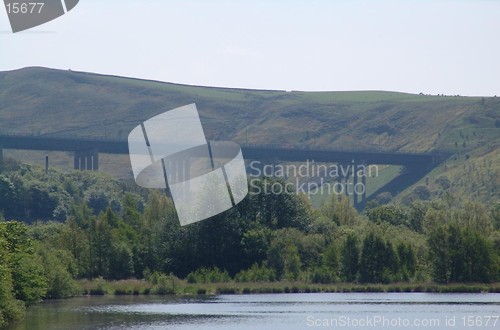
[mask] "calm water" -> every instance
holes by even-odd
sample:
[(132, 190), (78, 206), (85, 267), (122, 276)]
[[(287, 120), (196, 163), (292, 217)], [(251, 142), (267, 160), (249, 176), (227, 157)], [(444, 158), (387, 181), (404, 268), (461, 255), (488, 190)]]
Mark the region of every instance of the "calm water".
[(270, 329), (274, 330), (309, 329), (399, 329), (403, 328), (416, 329), (500, 329), (500, 294), (437, 294), (415, 293), (324, 293), (318, 294), (225, 295), (210, 297), (174, 297), (136, 296), (84, 297), (65, 300), (46, 302), (29, 309), (25, 320), (10, 329), (14, 330), (83, 329), (208, 329)]

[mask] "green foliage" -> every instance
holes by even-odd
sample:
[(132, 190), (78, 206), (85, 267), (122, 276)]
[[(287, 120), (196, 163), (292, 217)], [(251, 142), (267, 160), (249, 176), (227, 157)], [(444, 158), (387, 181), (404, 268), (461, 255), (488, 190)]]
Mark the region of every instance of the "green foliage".
[(43, 244), (38, 244), (36, 249), (43, 266), (43, 273), (47, 280), (47, 290), (46, 297), (52, 299), (64, 298), (76, 295), (81, 294), (74, 279), (74, 275), (69, 271), (75, 271), (76, 267), (75, 262), (69, 251), (63, 250), (58, 250)]
[(209, 268), (202, 268), (190, 273), (187, 277), (188, 283), (215, 283), (226, 282), (230, 280), (230, 277), (226, 270), (222, 271), (217, 268), (207, 269)]
[(433, 279), (438, 282), (488, 282), (498, 279), (498, 267), (495, 261), (495, 254), (491, 242), (484, 238), (477, 230), (465, 229), (453, 223), (446, 226), (442, 226), (435, 229), (430, 233), (428, 241), (429, 245), (429, 253), (433, 269)]
[(32, 255), (25, 253), (21, 253), (14, 256), (11, 265), (12, 276), (14, 280), (14, 292), (16, 299), (23, 300), (28, 306), (41, 300), (46, 294), (48, 286), (47, 279), (44, 275), (44, 270), (41, 261)]
[(268, 250), (267, 260), (269, 266), (275, 269), (279, 279), (285, 278), (290, 279), (297, 279), (300, 274), (300, 272), (302, 265), (301, 256), (317, 254), (317, 258), (320, 259), (321, 255), (319, 250), (315, 250), (315, 246), (311, 244), (303, 244), (309, 239), (306, 235), (296, 229), (281, 229), (276, 232)]
[[(413, 203), (407, 206), (389, 205), (372, 207), (363, 215), (356, 212), (346, 199), (331, 198), (321, 210), (313, 210), (307, 200), (294, 194), (271, 196), (262, 192), (248, 197), (235, 208), (201, 222), (180, 227), (172, 200), (160, 191), (143, 192), (129, 188), (104, 176), (93, 173), (70, 173), (68, 177), (55, 171), (46, 172), (23, 165), (13, 172), (1, 172), (0, 189), (2, 207), (8, 218), (15, 214), (30, 222), (35, 219), (31, 215), (53, 212), (59, 208), (65, 221), (35, 221), (31, 226), (18, 222), (0, 222), (0, 325), (22, 316), (23, 307), (45, 298), (60, 298), (80, 294), (74, 280), (87, 278), (92, 285), (84, 291), (95, 295), (114, 291), (106, 286), (106, 280), (127, 282), (115, 286), (115, 293), (130, 293), (136, 290), (127, 283), (146, 277), (150, 293), (169, 294), (183, 291), (181, 278), (199, 285), (188, 292), (211, 291), (210, 283), (247, 282), (299, 281), (317, 283), (358, 282), (370, 283), (409, 282), (413, 284), (432, 279), (437, 282), (490, 282), (499, 280), (500, 254), (499, 208), (497, 203), (489, 210), (478, 202), (468, 201), (448, 194), (431, 201)], [(262, 177), (251, 190), (271, 184), (284, 185), (281, 181)], [(218, 285), (217, 292), (236, 292), (234, 288)], [(294, 292), (312, 290), (306, 287), (287, 290)], [(287, 291), (283, 288), (276, 288), (275, 292)]]
[(14, 200), (14, 185), (10, 179), (6, 176), (0, 173), (0, 212), (9, 214), (13, 210), (14, 206), (13, 202)]
[(297, 280), (300, 274), (302, 263), (301, 265), (301, 260), (298, 251), (297, 247), (293, 245), (287, 245), (284, 254), (284, 258), (283, 262), (284, 266), (284, 278), (288, 280)]
[(312, 270), (310, 274), (310, 281), (313, 283), (318, 283), (327, 284), (334, 283), (338, 281), (338, 277), (336, 273), (329, 268), (325, 266), (320, 266), (322, 267), (317, 267)]
[[(280, 178), (274, 178), (264, 177), (259, 180), (255, 179), (251, 180), (249, 188), (250, 192), (248, 197), (239, 205), (239, 210), (243, 217), (251, 221), (254, 221), (262, 225), (272, 229), (291, 228), (296, 228), (300, 230), (306, 230), (312, 221), (311, 214), (311, 207), (307, 199), (295, 194), (292, 187)], [(283, 193), (272, 193), (274, 190)]]
[(178, 287), (180, 287), (180, 281), (177, 277), (172, 274), (168, 275), (162, 273), (156, 272), (151, 273), (148, 271), (146, 271), (145, 278), (147, 281), (153, 285), (152, 293), (160, 295), (171, 294), (175, 294)]
[(119, 279), (130, 278), (134, 273), (134, 269), (133, 254), (128, 244), (124, 242), (118, 242), (114, 241), (111, 250), (111, 254), (109, 257), (109, 278), (114, 279)]
[(339, 196), (333, 194), (331, 198), (323, 205), (322, 212), (327, 218), (334, 222), (338, 225), (345, 225), (352, 226), (356, 224), (358, 217), (356, 210), (352, 206), (347, 198), (341, 195), (339, 201)]
[(272, 282), (277, 280), (275, 270), (271, 268), (267, 267), (263, 265), (253, 264), (249, 269), (241, 271), (235, 275), (235, 282)]
[(356, 280), (359, 270), (359, 262), (360, 252), (356, 236), (353, 234), (349, 234), (346, 239), (345, 243), (342, 247), (341, 262), (341, 273), (344, 280), (348, 282), (352, 282)]
[(416, 269), (416, 259), (415, 254), (413, 248), (410, 244), (400, 243), (397, 247), (397, 256), (401, 267), (400, 272), (401, 272), (402, 280), (408, 281), (415, 275)]
[(472, 201), (467, 199), (455, 198), (451, 196), (446, 196), (445, 198), (434, 201), (429, 207), (424, 217), (424, 230), (429, 231), (429, 232), (440, 226), (449, 224), (456, 223), (469, 229), (478, 231), (483, 234), (489, 233), (494, 231), (495, 214), (490, 211), (490, 213), (483, 204), (476, 201)]
[(101, 277), (97, 277), (93, 282), (93, 286), (88, 293), (91, 295), (104, 295), (106, 292), (105, 286), (106, 284), (105, 280)]
[(467, 228), (481, 233), (485, 233), (489, 232), (493, 230), (493, 224), (487, 209), (482, 203), (467, 200), (463, 202), (463, 206), (458, 209), (457, 212), (456, 217), (459, 223), (463, 225)]
[(255, 263), (262, 262), (266, 257), (267, 251), (268, 251), (272, 235), (272, 231), (268, 228), (264, 227), (259, 227), (255, 229), (250, 229), (244, 233), (242, 239), (241, 243), (246, 257), (249, 262)]
[(0, 329), (10, 324), (23, 318), (25, 306), (23, 302), (15, 299), (13, 295), (13, 284), (12, 275), (10, 269), (4, 264), (0, 262)]
[(37, 302), (46, 295), (47, 289), (47, 280), (43, 273), (43, 268), (41, 260), (34, 254), (33, 243), (27, 234), (27, 226), (21, 223), (12, 221), (10, 222), (0, 222), (0, 327), (1, 327), (20, 319), (24, 316), (24, 306)]
[(449, 275), (450, 257), (448, 245), (448, 241), (447, 232), (444, 226), (433, 229), (429, 235), (428, 241), (430, 258), (433, 266), (433, 279), (438, 282), (443, 282), (445, 283), (449, 281)]
[(43, 268), (40, 260), (34, 254), (33, 244), (27, 233), (27, 225), (13, 221), (0, 223), (0, 237), (4, 242), (4, 249), (0, 256), (2, 263), (6, 265), (10, 272), (12, 280), (13, 294), (16, 299), (24, 301), (28, 305), (38, 302), (41, 298), (45, 296), (47, 288), (47, 280), (43, 274)]
[(330, 243), (325, 249), (322, 255), (322, 263), (326, 268), (335, 273), (338, 271), (339, 265), (339, 259), (336, 244), (334, 243)]
[(422, 232), (424, 228), (424, 221), (425, 215), (428, 209), (428, 205), (423, 202), (418, 201), (411, 204), (410, 205), (407, 211), (408, 220), (408, 224), (409, 228), (417, 232)]
[(390, 241), (385, 241), (380, 237), (373, 233), (369, 233), (367, 237), (364, 239), (360, 261), (360, 281), (367, 283), (387, 283), (393, 280), (395, 275), (397, 275), (399, 270), (399, 262)]
[(51, 170), (47, 173), (41, 168), (28, 165), (22, 165), (12, 171), (4, 171), (0, 176), (0, 208), (6, 219), (20, 219), (32, 221), (39, 220), (51, 220), (64, 221), (71, 212), (71, 205), (80, 203), (84, 201), (93, 211), (95, 215), (111, 207), (115, 211), (120, 211), (122, 206), (120, 202), (123, 189), (120, 183), (100, 173), (83, 173), (76, 171), (64, 174)]
[(491, 210), (491, 216), (493, 224), (496, 230), (500, 230), (500, 202), (496, 203), (495, 203)]
[(378, 206), (374, 208), (367, 210), (366, 214), (369, 220), (375, 223), (387, 222), (395, 226), (401, 225), (405, 225), (409, 226), (408, 216), (405, 211), (401, 208), (393, 205), (384, 205), (382, 206)]

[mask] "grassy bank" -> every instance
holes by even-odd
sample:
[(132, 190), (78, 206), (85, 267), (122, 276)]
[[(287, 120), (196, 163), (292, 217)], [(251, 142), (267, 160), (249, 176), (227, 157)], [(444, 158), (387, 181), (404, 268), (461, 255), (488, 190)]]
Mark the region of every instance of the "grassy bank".
[(275, 282), (239, 282), (209, 283), (191, 283), (171, 277), (167, 277), (166, 281), (159, 283), (153, 283), (143, 280), (131, 280), (107, 281), (100, 279), (79, 281), (82, 293), (86, 295), (105, 295), (109, 294), (120, 295), (161, 294), (175, 294), (179, 295), (202, 294), (212, 295), (221, 294), (259, 294), (282, 293), (359, 292), (417, 292), (440, 293), (500, 293), (500, 283), (487, 284), (471, 283), (438, 284), (430, 282), (422, 283), (363, 284), (344, 283), (328, 284), (312, 284), (308, 283), (283, 281)]

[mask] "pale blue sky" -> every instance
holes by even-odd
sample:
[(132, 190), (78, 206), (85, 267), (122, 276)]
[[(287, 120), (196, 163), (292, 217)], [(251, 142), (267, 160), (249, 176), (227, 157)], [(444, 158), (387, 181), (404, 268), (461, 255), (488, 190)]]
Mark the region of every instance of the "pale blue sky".
[(310, 1), (233, 1), (186, 0), (172, 1), (148, 0), (81, 0), (79, 5), (65, 16), (26, 32), (11, 34), (5, 10), (0, 9), (0, 71), (30, 66), (43, 66), (111, 74), (199, 85), (292, 90), (379, 90), (470, 95), (500, 95), (500, 1)]

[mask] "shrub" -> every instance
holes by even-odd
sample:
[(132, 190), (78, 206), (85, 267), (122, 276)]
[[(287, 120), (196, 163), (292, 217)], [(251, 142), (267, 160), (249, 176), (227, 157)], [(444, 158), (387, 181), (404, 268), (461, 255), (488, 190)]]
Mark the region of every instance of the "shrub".
[(271, 268), (264, 266), (260, 266), (257, 264), (253, 264), (249, 269), (240, 271), (235, 277), (235, 282), (271, 282), (276, 281), (276, 272)]
[(231, 279), (226, 270), (222, 271), (216, 267), (211, 269), (209, 268), (201, 268), (193, 272), (189, 273), (186, 278), (189, 283), (216, 283), (229, 282)]
[(100, 277), (91, 282), (92, 286), (89, 292), (90, 295), (103, 295), (105, 294), (105, 290), (104, 286), (105, 284), (105, 280), (101, 277)]
[(52, 249), (47, 246), (38, 246), (37, 251), (43, 263), (44, 273), (47, 280), (47, 290), (46, 297), (54, 299), (70, 297), (81, 293), (75, 281), (72, 276), (68, 271), (68, 268), (71, 268), (71, 263), (74, 263), (74, 259), (65, 251)]
[(313, 269), (313, 270), (310, 275), (310, 279), (312, 283), (317, 283), (328, 284), (333, 283), (337, 281), (337, 278), (334, 272), (331, 271), (331, 270), (324, 266)]
[(17, 300), (12, 296), (12, 292), (13, 288), (12, 279), (10, 271), (4, 264), (0, 264), (0, 328), (7, 326), (7, 325), (23, 318), (24, 316), (24, 305), (22, 301)]
[(156, 294), (162, 295), (167, 294), (175, 294), (176, 290), (179, 286), (180, 281), (177, 277), (172, 274), (168, 275), (161, 273), (155, 272), (150, 275), (147, 279), (153, 285), (152, 292)]

